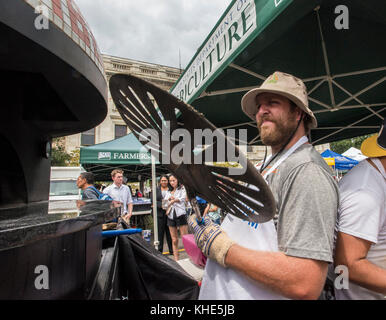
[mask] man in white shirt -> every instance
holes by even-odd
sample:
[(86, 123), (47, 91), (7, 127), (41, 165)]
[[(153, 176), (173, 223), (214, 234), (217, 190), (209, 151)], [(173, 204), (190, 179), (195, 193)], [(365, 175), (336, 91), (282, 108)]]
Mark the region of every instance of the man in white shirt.
[(347, 266), (349, 278), (348, 290), (344, 288), (339, 289), (335, 288), (335, 296), (337, 300), (376, 299), (385, 299), (386, 292), (386, 169), (386, 125), (386, 119), (379, 133), (367, 139), (362, 143), (361, 152), (370, 158), (363, 160), (343, 177), (339, 183), (341, 199), (337, 225), (337, 234), (334, 266)]
[(116, 169), (111, 172), (111, 176), (113, 181), (113, 184), (104, 189), (103, 192), (107, 194), (112, 198), (117, 201), (122, 202), (123, 206), (122, 214), (122, 218), (130, 225), (130, 219), (132, 215), (133, 207), (133, 202), (131, 193), (129, 187), (123, 184), (123, 170)]

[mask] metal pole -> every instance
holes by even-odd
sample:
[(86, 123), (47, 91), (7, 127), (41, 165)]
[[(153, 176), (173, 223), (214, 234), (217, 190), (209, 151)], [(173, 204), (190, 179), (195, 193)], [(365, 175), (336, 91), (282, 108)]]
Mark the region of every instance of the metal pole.
[(155, 158), (152, 154), (151, 156), (151, 160), (152, 160), (151, 166), (152, 176), (152, 196), (153, 212), (154, 238), (154, 245), (156, 250), (158, 250), (159, 243), (158, 236), (158, 227), (157, 212), (156, 191), (156, 177), (155, 162)]

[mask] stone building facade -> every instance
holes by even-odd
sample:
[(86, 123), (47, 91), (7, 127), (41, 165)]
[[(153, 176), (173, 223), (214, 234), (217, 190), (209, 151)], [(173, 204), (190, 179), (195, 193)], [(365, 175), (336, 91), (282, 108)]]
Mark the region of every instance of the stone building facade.
[[(176, 68), (139, 61), (123, 58), (107, 55), (102, 55), (107, 79), (107, 82), (113, 74), (120, 73), (127, 73), (151, 82), (165, 90), (169, 90), (180, 76), (182, 70)], [(114, 104), (109, 91), (108, 96), (108, 113), (104, 121), (96, 127), (85, 132), (64, 137), (65, 150), (69, 153), (80, 148), (80, 146), (85, 146), (92, 145), (116, 139), (130, 132), (120, 115)]]

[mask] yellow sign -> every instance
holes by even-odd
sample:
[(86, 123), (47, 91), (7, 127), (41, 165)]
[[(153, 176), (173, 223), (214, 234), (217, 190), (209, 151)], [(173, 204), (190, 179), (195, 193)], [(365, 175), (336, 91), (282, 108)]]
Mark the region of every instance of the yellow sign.
[(329, 166), (335, 166), (335, 158), (323, 158)]

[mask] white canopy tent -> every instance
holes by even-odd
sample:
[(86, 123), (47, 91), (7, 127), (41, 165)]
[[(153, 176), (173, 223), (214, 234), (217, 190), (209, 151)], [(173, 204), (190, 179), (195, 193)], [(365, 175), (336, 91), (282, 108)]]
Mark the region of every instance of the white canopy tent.
[(366, 156), (362, 154), (362, 153), (359, 149), (352, 147), (342, 153), (342, 155), (355, 160), (360, 161), (361, 161), (367, 158)]

